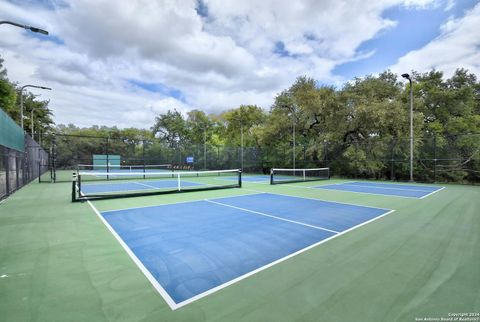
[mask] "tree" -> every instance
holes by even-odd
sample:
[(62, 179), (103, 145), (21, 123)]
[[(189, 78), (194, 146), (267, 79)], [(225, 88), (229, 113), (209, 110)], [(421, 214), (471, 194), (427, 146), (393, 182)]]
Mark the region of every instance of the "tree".
[(7, 77), (7, 71), (3, 65), (4, 60), (0, 56), (0, 108), (4, 110), (8, 114), (16, 121), (19, 122), (20, 118), (20, 113), (18, 108), (16, 105), (17, 94), (15, 90), (15, 86), (11, 83), (9, 81)]
[(168, 110), (167, 114), (163, 114), (155, 118), (155, 123), (152, 128), (152, 131), (154, 135), (159, 137), (162, 141), (167, 143), (171, 147), (175, 147), (180, 145), (186, 142), (188, 134), (188, 130), (186, 122), (181, 113), (175, 109), (172, 111)]
[(226, 140), (226, 144), (228, 145), (241, 146), (242, 132), (243, 134), (244, 146), (258, 146), (259, 144), (258, 127), (262, 125), (266, 118), (266, 114), (260, 107), (253, 105), (242, 105), (239, 107), (222, 113), (221, 117), (224, 121)]

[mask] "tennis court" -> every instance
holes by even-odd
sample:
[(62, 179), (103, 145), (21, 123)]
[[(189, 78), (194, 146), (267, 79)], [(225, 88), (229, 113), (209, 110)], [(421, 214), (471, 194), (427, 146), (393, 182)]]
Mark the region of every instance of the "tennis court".
[(407, 184), (372, 183), (374, 182), (344, 182), (346, 183), (335, 184), (331, 184), (316, 186), (313, 188), (359, 193), (383, 195), (399, 197), (416, 198), (423, 199), (443, 189), (445, 187)]
[(170, 306), (175, 309), (222, 288), (255, 272), (261, 270), (352, 229), (392, 212), (392, 210), (367, 207), (265, 193), (240, 196), (209, 199), (175, 204), (107, 211), (100, 213), (108, 227), (113, 231), (142, 270)]
[[(176, 172), (96, 171), (80, 171), (75, 183), (31, 184), (2, 203), (1, 232), (5, 239), (0, 285), (9, 295), (0, 306), (7, 316), (21, 321), (22, 311), (41, 320), (158, 320), (175, 321), (196, 320), (261, 321), (324, 320), (409, 320), (438, 311), (472, 307), (471, 294), (480, 287), (478, 275), (478, 243), (471, 239), (476, 236), (478, 187), (453, 185), (447, 186), (331, 179), (325, 170), (275, 170), (271, 175), (242, 173), (237, 169), (229, 170)], [(72, 192), (76, 193), (77, 202), (69, 202)], [(456, 298), (449, 297), (454, 289)]]

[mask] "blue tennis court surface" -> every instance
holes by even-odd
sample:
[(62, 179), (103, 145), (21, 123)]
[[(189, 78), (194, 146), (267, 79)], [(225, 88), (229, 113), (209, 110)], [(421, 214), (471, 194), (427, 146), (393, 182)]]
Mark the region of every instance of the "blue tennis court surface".
[(172, 308), (179, 307), (219, 289), (256, 271), (264, 268), (348, 230), (386, 214), (390, 210), (265, 193), (255, 194), (148, 207), (102, 212), (101, 215), (123, 241), (139, 261), (139, 265)]
[[(161, 189), (170, 188), (176, 188), (178, 184), (178, 180), (159, 180), (157, 181), (128, 182), (102, 183), (97, 183), (83, 184), (81, 188), (82, 193), (87, 194), (102, 193), (117, 192), (121, 192), (149, 190)], [(182, 181), (180, 186), (185, 187), (200, 186), (203, 184), (191, 182), (186, 181)]]
[(313, 187), (316, 188), (330, 190), (375, 194), (393, 196), (417, 198), (421, 199), (442, 189), (444, 187), (432, 186), (427, 186), (407, 184), (393, 184), (385, 183), (363, 182), (347, 182), (348, 183), (322, 185)]

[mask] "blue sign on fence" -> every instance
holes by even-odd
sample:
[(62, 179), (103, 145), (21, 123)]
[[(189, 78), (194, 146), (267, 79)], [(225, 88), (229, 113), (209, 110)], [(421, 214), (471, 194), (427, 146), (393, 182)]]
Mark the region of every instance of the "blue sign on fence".
[(194, 163), (194, 157), (193, 156), (190, 156), (186, 157), (186, 163)]

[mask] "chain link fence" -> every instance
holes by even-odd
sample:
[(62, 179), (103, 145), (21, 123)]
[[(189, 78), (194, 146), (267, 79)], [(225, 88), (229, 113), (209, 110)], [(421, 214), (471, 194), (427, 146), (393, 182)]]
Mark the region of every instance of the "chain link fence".
[[(288, 142), (260, 147), (216, 146), (209, 144), (167, 146), (158, 139), (136, 139), (67, 135), (56, 135), (52, 141), (52, 180), (57, 182), (70, 181), (79, 164), (93, 164), (93, 154), (114, 155), (121, 155), (121, 165), (155, 165), (170, 164), (174, 170), (216, 170), (240, 168), (247, 173), (269, 173), (270, 167), (292, 168), (294, 164), (294, 152), (292, 144)], [(409, 181), (409, 159), (410, 143), (408, 138), (378, 137), (363, 139), (345, 139), (337, 141), (325, 141), (301, 143), (295, 146), (295, 168), (329, 167), (333, 176), (347, 178), (392, 180), (399, 181)], [(480, 134), (459, 134), (455, 135), (441, 135), (415, 138), (413, 167), (415, 182), (451, 182), (476, 184), (480, 183)]]
[(0, 144), (0, 200), (7, 197), (28, 183), (38, 178), (43, 177), (45, 173), (49, 173), (52, 168), (49, 164), (49, 155), (43, 148), (28, 135), (24, 135), (24, 151), (20, 151)]

